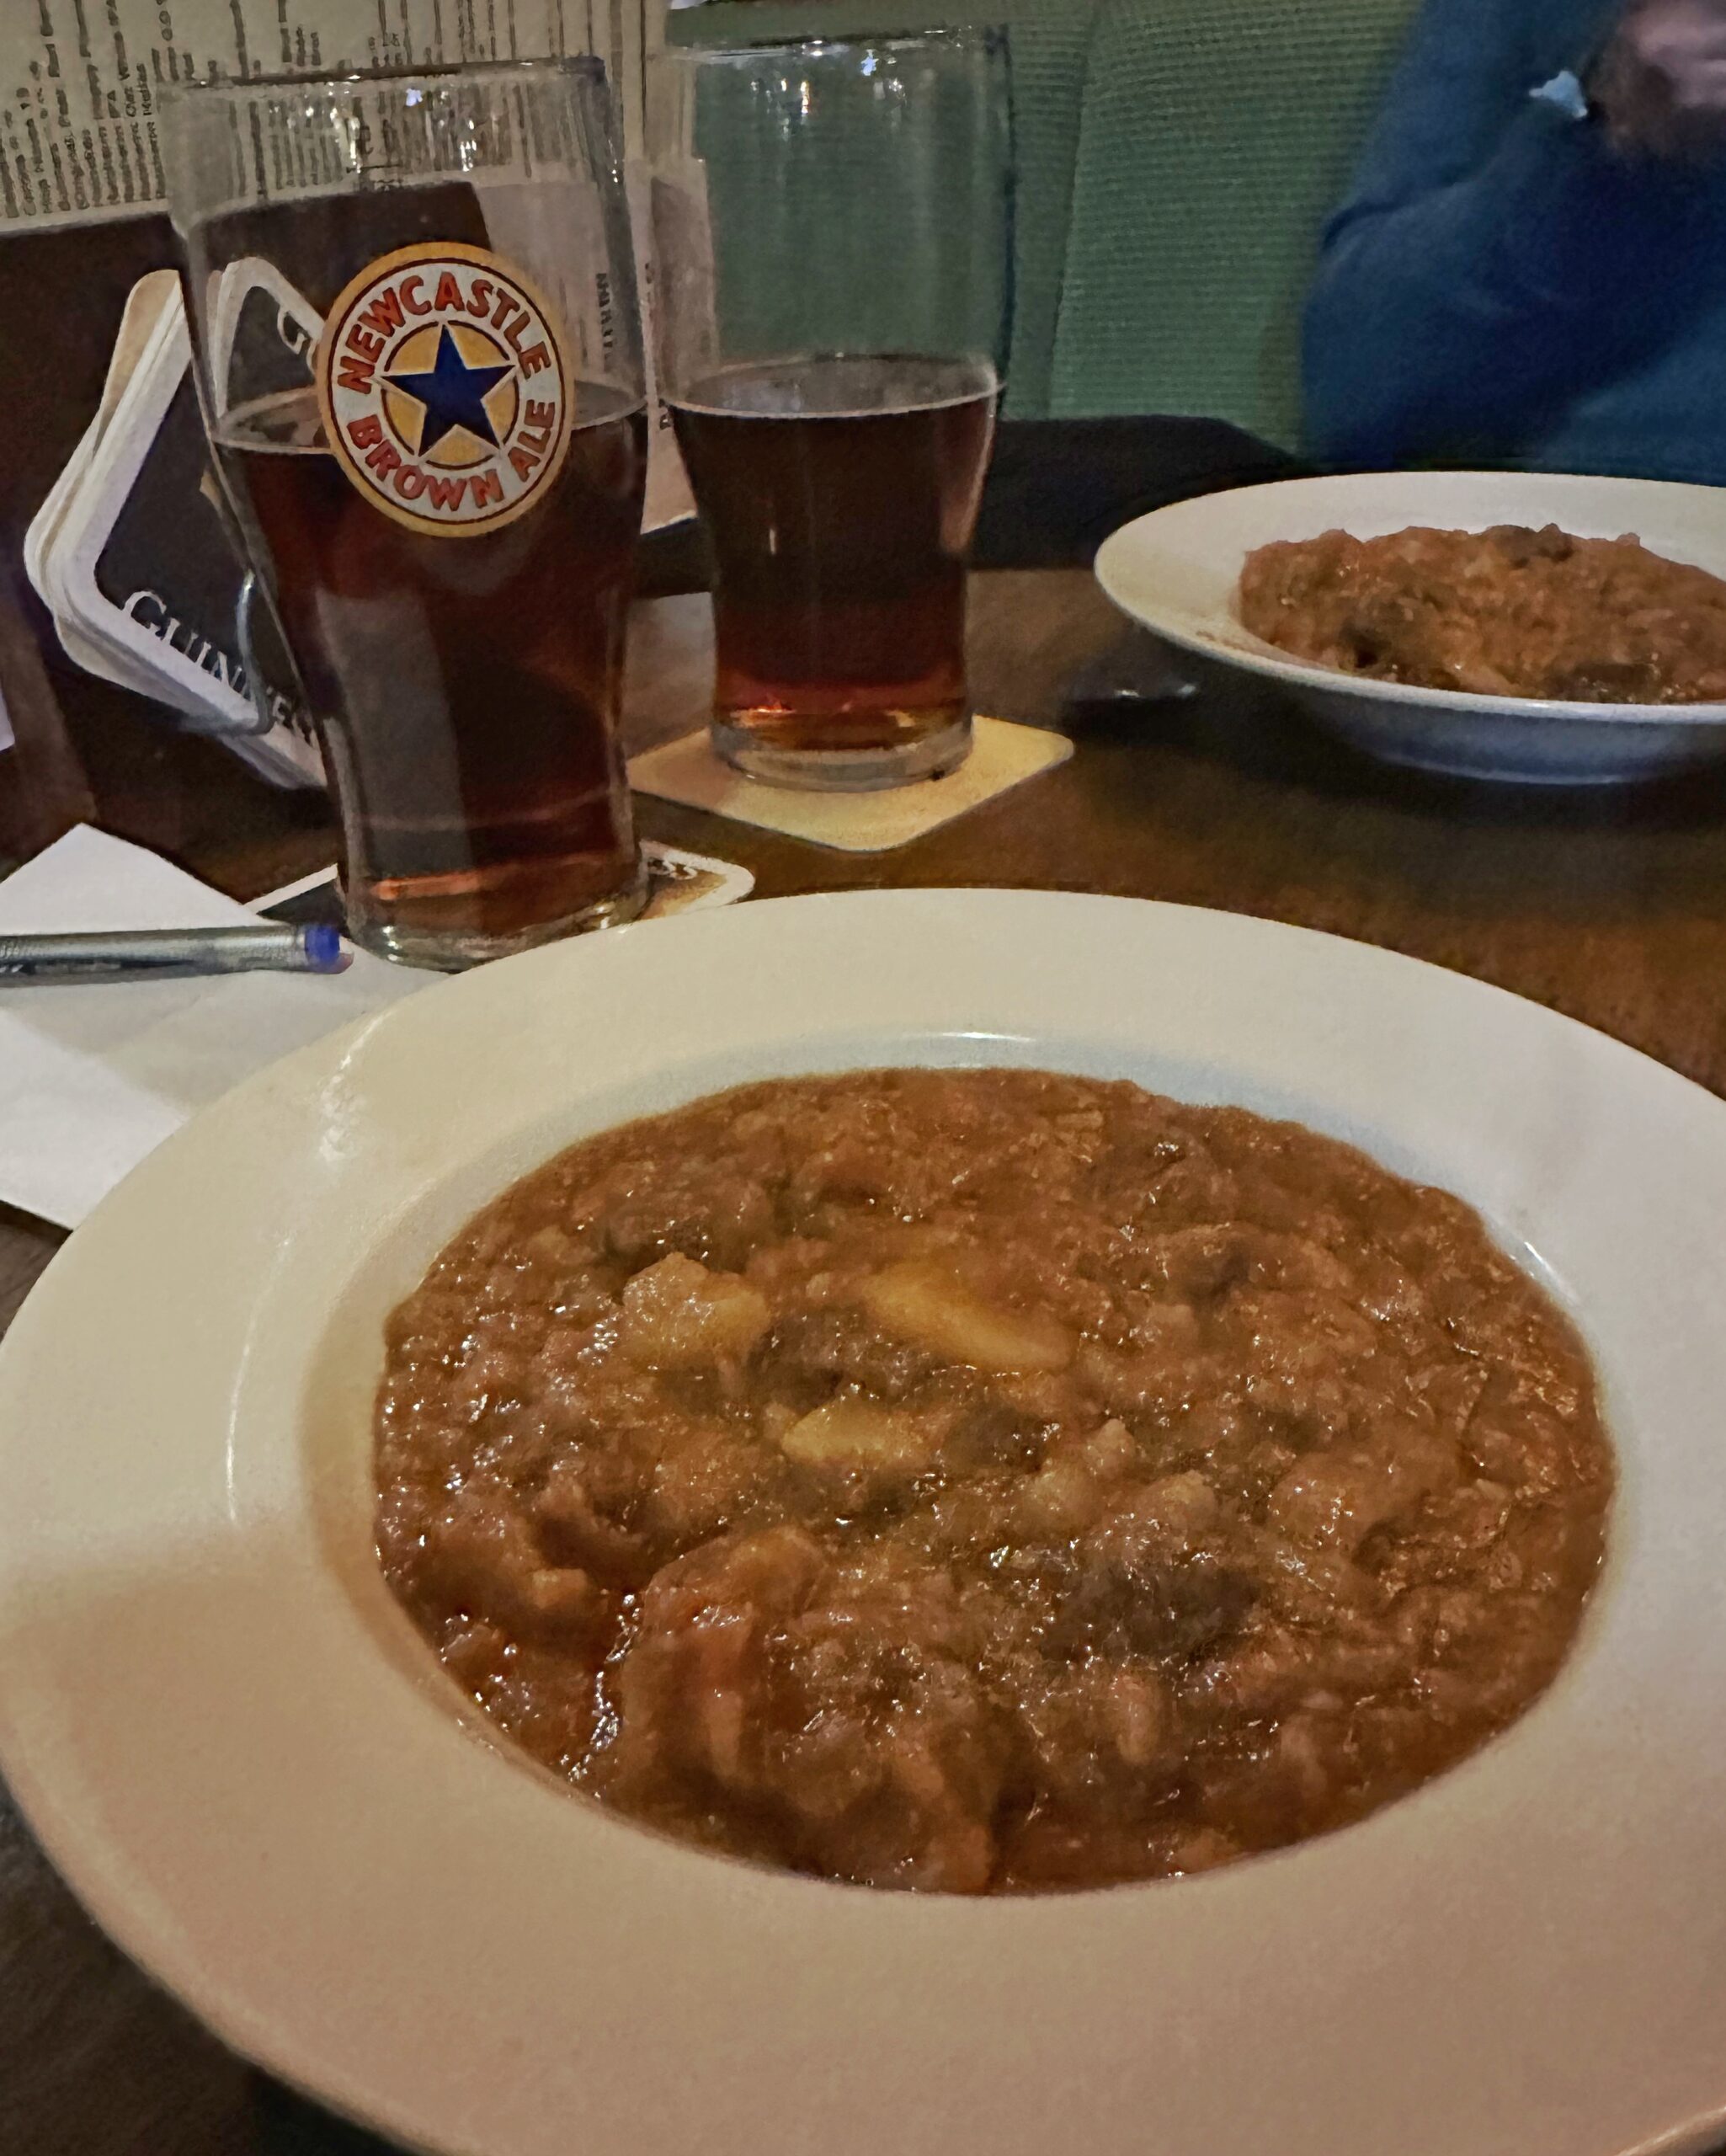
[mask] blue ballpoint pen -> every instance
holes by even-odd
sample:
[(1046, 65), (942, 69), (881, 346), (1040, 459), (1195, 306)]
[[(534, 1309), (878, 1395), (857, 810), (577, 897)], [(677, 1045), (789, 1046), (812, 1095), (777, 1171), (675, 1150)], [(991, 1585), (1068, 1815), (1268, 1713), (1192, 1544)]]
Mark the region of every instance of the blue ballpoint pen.
[(255, 971), (282, 971), (331, 974), (345, 970), (353, 959), (337, 928), (325, 924), (296, 926), (263, 925), (228, 928), (0, 936), (0, 989), (17, 985), (67, 985), (205, 976)]

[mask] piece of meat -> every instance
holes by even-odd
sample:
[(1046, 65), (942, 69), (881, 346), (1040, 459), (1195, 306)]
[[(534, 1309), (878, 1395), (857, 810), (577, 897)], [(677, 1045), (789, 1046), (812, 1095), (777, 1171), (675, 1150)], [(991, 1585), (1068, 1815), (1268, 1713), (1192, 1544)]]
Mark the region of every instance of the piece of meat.
[(859, 1309), (840, 1306), (787, 1312), (776, 1321), (763, 1355), (763, 1376), (774, 1392), (803, 1406), (814, 1406), (831, 1394), (835, 1379), (862, 1387), (885, 1401), (900, 1401), (917, 1388), (935, 1367), (939, 1358), (929, 1350), (904, 1340), (885, 1337)]
[(610, 1604), (584, 1570), (552, 1563), (526, 1520), (501, 1491), (475, 1486), (453, 1495), (440, 1513), (428, 1523), (413, 1569), (417, 1595), (424, 1604), (493, 1623), (513, 1635), (537, 1638), (563, 1636), (583, 1641), (609, 1620)]
[(1375, 1440), (1355, 1449), (1327, 1450), (1308, 1454), (1289, 1470), (1271, 1492), (1266, 1513), (1269, 1523), (1292, 1540), (1353, 1556), (1375, 1529), (1409, 1516), (1425, 1498), (1455, 1488), (1462, 1471), (1456, 1447), (1436, 1431), (1406, 1422), (1382, 1431)]

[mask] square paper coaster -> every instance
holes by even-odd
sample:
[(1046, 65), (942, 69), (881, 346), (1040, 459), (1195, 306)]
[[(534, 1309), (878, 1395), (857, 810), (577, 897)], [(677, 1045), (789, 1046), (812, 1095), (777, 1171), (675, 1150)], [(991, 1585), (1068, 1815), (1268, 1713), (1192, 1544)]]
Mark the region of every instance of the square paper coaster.
[(916, 839), (1072, 756), (1073, 743), (1059, 733), (978, 716), (971, 754), (961, 768), (949, 775), (885, 791), (854, 794), (808, 792), (771, 787), (733, 771), (714, 755), (705, 728), (638, 756), (629, 764), (629, 778), (635, 790), (812, 842), (851, 852), (871, 853), (891, 850)]

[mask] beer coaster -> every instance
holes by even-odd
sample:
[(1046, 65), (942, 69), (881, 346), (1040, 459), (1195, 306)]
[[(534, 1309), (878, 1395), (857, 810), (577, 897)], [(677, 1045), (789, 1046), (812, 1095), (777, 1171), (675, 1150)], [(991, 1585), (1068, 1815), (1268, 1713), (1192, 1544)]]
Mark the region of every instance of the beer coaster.
[(649, 872), (649, 894), (641, 919), (653, 919), (683, 911), (733, 904), (748, 896), (755, 883), (753, 872), (735, 863), (692, 853), (653, 841), (643, 841), (640, 851)]
[(852, 794), (811, 792), (771, 787), (735, 772), (714, 755), (705, 728), (631, 760), (628, 776), (635, 790), (770, 830), (849, 852), (871, 853), (892, 850), (927, 834), (1072, 756), (1073, 743), (1063, 735), (1041, 728), (981, 716), (975, 719), (972, 751), (958, 770), (946, 776), (880, 792)]

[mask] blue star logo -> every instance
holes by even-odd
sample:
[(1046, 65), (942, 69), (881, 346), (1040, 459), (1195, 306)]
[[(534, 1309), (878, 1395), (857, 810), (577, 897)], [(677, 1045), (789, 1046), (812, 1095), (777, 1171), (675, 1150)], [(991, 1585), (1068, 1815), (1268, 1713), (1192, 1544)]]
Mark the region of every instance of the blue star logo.
[(471, 367), (464, 361), (449, 326), (440, 328), (436, 355), (430, 371), (392, 374), (388, 382), (423, 404), (424, 414), (418, 454), (427, 456), (452, 429), (461, 428), (494, 448), (500, 446), (483, 399), (512, 371), (508, 365)]

